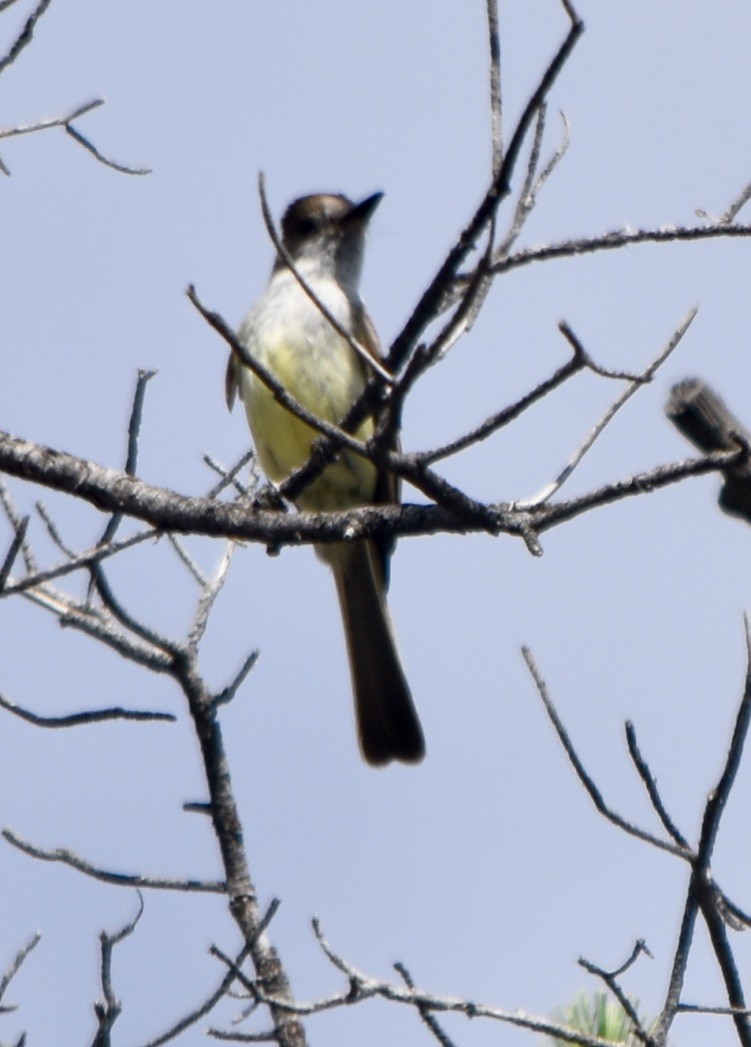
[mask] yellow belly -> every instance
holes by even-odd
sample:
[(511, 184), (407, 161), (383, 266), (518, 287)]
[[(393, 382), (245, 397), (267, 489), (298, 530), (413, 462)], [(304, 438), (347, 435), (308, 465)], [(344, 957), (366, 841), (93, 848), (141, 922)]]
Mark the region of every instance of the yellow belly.
[[(288, 329), (271, 338), (267, 335), (252, 347), (258, 358), (300, 403), (323, 420), (335, 424), (341, 422), (365, 384), (362, 364), (350, 346), (328, 326), (317, 325), (319, 329), (297, 338)], [(280, 482), (308, 460), (313, 443), (320, 435), (279, 404), (268, 389), (250, 372), (243, 368), (241, 386), (250, 428), (261, 466), (272, 481)], [(298, 502), (300, 508), (312, 510), (332, 510), (349, 508), (372, 501), (376, 484), (376, 471), (371, 462), (344, 450), (339, 456), (301, 496)], [(373, 432), (373, 419), (365, 419), (354, 435), (365, 441)]]

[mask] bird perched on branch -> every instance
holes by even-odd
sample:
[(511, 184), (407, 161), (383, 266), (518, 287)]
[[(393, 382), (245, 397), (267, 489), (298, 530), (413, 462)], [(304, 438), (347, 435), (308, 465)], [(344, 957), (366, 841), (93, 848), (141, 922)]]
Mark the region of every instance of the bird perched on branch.
[[(239, 340), (252, 358), (264, 366), (304, 408), (323, 421), (339, 426), (366, 386), (371, 366), (382, 369), (378, 337), (359, 296), (366, 228), (383, 194), (375, 194), (357, 204), (340, 194), (315, 194), (293, 201), (282, 218), (282, 252), (277, 255), (268, 287), (240, 327)], [(344, 626), (352, 680), (359, 744), (366, 762), (381, 766), (391, 761), (418, 762), (424, 755), (423, 735), (398, 654), (386, 602), (389, 560), (394, 542), (368, 540), (319, 544), (315, 552), (333, 570)], [(318, 433), (275, 398), (269, 387), (233, 353), (227, 369), (227, 402), (231, 410), (237, 391), (244, 403), (259, 462), (270, 480), (279, 483), (307, 462)], [(395, 504), (400, 498), (397, 478), (351, 450), (340, 447), (334, 460), (295, 498), (299, 509), (313, 511), (345, 510), (368, 504)], [(366, 442), (374, 432), (373, 416), (366, 416), (352, 435)], [(290, 269), (284, 251), (307, 289)], [(340, 330), (323, 314), (326, 310)]]

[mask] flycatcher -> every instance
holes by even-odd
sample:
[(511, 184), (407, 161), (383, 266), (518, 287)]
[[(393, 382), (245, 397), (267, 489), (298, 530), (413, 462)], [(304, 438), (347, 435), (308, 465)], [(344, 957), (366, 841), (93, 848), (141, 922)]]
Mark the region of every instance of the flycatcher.
[[(352, 679), (359, 744), (366, 762), (382, 766), (394, 759), (417, 763), (424, 755), (424, 738), (396, 648), (386, 601), (389, 560), (394, 542), (357, 541), (316, 546), (317, 556), (333, 570), (343, 620)], [(273, 373), (295, 399), (318, 418), (339, 425), (366, 386), (369, 366), (332, 325), (300, 284), (281, 256), (277, 256), (267, 289), (242, 323), (238, 337), (251, 355)], [(377, 360), (381, 360), (378, 338), (358, 293), (367, 225), (383, 194), (377, 193), (356, 204), (340, 194), (315, 194), (293, 201), (282, 218), (282, 242), (302, 279), (343, 329)], [(308, 460), (317, 433), (276, 401), (268, 388), (233, 355), (227, 368), (227, 403), (232, 408), (236, 390), (243, 400), (260, 464), (271, 481), (280, 482)], [(298, 509), (314, 511), (344, 510), (367, 504), (390, 504), (399, 502), (398, 479), (344, 448), (297, 500)], [(365, 442), (374, 432), (373, 417), (365, 417), (354, 435)]]

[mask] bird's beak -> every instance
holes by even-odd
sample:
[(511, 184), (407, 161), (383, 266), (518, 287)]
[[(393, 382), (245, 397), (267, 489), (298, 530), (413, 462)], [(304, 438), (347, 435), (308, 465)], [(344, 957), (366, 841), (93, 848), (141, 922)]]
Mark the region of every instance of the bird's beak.
[(352, 222), (364, 226), (369, 221), (384, 195), (382, 192), (376, 192), (362, 201), (354, 205), (347, 215), (345, 220), (348, 223)]

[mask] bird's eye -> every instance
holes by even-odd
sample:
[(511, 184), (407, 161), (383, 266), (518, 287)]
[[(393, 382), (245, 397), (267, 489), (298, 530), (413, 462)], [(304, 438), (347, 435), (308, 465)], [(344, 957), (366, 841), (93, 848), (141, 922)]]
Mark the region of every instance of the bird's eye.
[(299, 236), (306, 237), (310, 236), (316, 232), (318, 227), (317, 222), (312, 218), (302, 218), (297, 225), (297, 232)]

